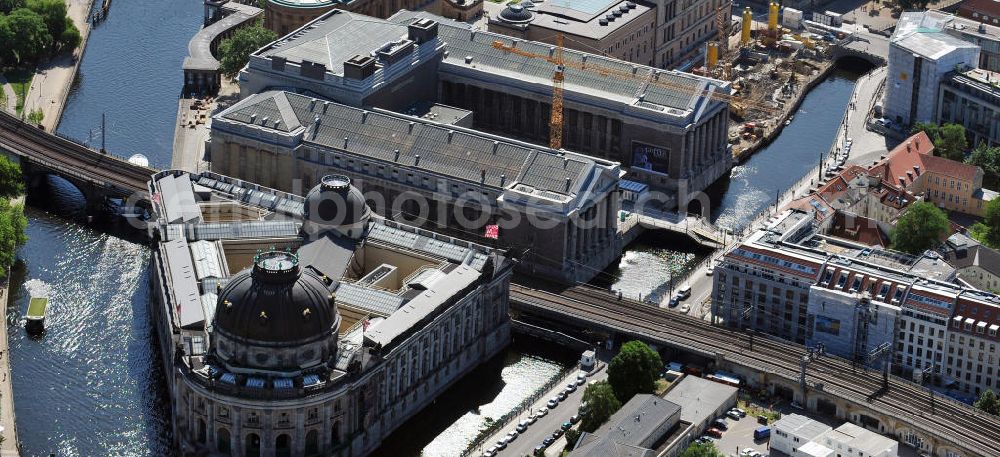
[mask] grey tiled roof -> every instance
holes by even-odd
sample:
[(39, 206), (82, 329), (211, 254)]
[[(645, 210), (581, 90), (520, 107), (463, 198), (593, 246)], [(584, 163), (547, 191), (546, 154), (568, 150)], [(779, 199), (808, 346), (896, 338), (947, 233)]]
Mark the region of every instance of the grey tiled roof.
[[(406, 167), (411, 167), (499, 189), (509, 187), (516, 182), (530, 186), (536, 190), (572, 195), (594, 168), (594, 159), (572, 153), (557, 153), (541, 146), (535, 147), (511, 141), (500, 141), (478, 133), (392, 113), (367, 111), (288, 92), (270, 91), (251, 96), (220, 114), (223, 119), (243, 123), (251, 123), (250, 114), (258, 113), (254, 123), (260, 125), (265, 114), (269, 117), (267, 128), (273, 128), (275, 116), (280, 116), (282, 127), (301, 124), (306, 126), (303, 141), (360, 155)], [(284, 104), (290, 107), (286, 112), (277, 108)]]
[(391, 41), (406, 37), (406, 29), (379, 19), (357, 14), (338, 13), (329, 15), (290, 36), (283, 38), (273, 45), (262, 51), (259, 55), (266, 57), (276, 56), (294, 62), (308, 61), (325, 65), (328, 71), (338, 74), (343, 74), (343, 62), (358, 54), (366, 55)]

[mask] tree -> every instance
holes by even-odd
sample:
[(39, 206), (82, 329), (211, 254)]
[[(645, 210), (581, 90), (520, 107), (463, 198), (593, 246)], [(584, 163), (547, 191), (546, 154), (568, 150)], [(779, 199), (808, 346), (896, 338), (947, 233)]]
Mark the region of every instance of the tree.
[(942, 126), (938, 133), (938, 138), (934, 141), (935, 147), (935, 154), (948, 159), (959, 161), (964, 161), (965, 150), (968, 149), (968, 142), (966, 136), (965, 128), (959, 124), (950, 123)]
[(580, 429), (589, 432), (593, 432), (621, 407), (621, 403), (616, 396), (614, 391), (611, 386), (607, 381), (602, 381), (588, 385), (584, 392), (582, 400), (587, 405), (586, 410), (582, 413)]
[(637, 393), (652, 393), (655, 388), (655, 382), (662, 367), (662, 361), (658, 353), (643, 342), (633, 340), (624, 344), (619, 352), (611, 361), (608, 367), (608, 380), (620, 402), (624, 403)]
[(565, 436), (567, 443), (565, 447), (566, 450), (572, 450), (576, 445), (579, 438), (581, 434), (579, 430), (571, 428), (565, 432)]
[(992, 147), (988, 146), (984, 143), (980, 143), (967, 160), (967, 163), (982, 168), (984, 172), (983, 181), (983, 187), (994, 190), (1000, 189), (1000, 147)]
[(16, 163), (12, 161), (5, 155), (0, 155), (0, 199), (6, 200), (24, 194), (24, 180), (20, 166)]
[(235, 80), (240, 70), (248, 63), (250, 54), (265, 45), (277, 39), (277, 34), (265, 28), (259, 22), (255, 25), (237, 30), (232, 36), (222, 41), (219, 46), (220, 64), (220, 69), (223, 75)]
[(27, 0), (26, 6), (29, 10), (33, 11), (43, 18), (47, 29), (52, 40), (47, 46), (51, 51), (55, 51), (55, 39), (60, 38), (67, 26), (67, 8), (66, 3), (62, 0)]
[(36, 60), (45, 53), (47, 46), (52, 43), (52, 37), (49, 33), (44, 20), (38, 13), (26, 8), (21, 8), (14, 11), (3, 19), (10, 32), (9, 46), (5, 46), (16, 64)]
[(980, 398), (974, 403), (974, 407), (990, 414), (996, 415), (1000, 415), (1000, 399), (992, 389), (987, 389), (981, 393)]
[(690, 445), (685, 451), (680, 454), (680, 457), (725, 457), (715, 446), (712, 442), (705, 442), (701, 443), (695, 442)]
[(925, 10), (930, 0), (896, 0), (897, 5), (902, 9), (907, 11), (918, 10)]
[(894, 249), (916, 255), (920, 255), (926, 250), (936, 246), (949, 229), (949, 222), (945, 213), (930, 202), (920, 201), (910, 204), (897, 221), (890, 235)]
[(994, 249), (1000, 249), (1000, 199), (993, 199), (987, 203), (986, 210), (983, 222), (979, 222), (970, 227), (970, 235), (985, 245)]
[(939, 133), (939, 127), (936, 123), (918, 122), (913, 125), (911, 129), (911, 134), (915, 134), (922, 131), (926, 133), (931, 140), (935, 142), (938, 137)]
[(60, 50), (72, 50), (78, 47), (82, 41), (82, 37), (80, 32), (70, 18), (66, 17), (66, 24), (65, 28), (59, 37), (57, 44)]
[(16, 256), (17, 248), (23, 245), (27, 242), (27, 237), (25, 233), (27, 226), (27, 220), (23, 212), (23, 206), (19, 205), (11, 205), (7, 199), (0, 199), (0, 277), (5, 276), (9, 267), (13, 265), (16, 260)]

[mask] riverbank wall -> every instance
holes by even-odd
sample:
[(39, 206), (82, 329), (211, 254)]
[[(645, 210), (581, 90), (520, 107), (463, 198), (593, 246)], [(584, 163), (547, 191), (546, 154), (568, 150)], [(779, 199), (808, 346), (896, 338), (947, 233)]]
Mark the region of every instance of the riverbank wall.
[[(4, 427), (1, 434), (4, 440), (0, 444), (0, 457), (20, 456), (20, 445), (18, 439), (10, 365), (9, 344), (7, 330), (7, 311), (10, 304), (10, 268), (0, 283), (0, 316), (3, 320), (0, 326), (0, 426)], [(15, 199), (14, 204), (24, 204), (24, 196)]]
[(792, 103), (786, 104), (779, 116), (775, 117), (776, 125), (764, 133), (761, 139), (734, 154), (734, 162), (738, 164), (742, 163), (748, 159), (755, 153), (762, 148), (766, 147), (778, 137), (784, 128), (786, 123), (799, 108), (801, 104), (809, 93), (814, 88), (820, 83), (826, 80), (835, 68), (834, 62), (824, 62), (823, 67), (807, 81), (804, 88), (796, 94)]

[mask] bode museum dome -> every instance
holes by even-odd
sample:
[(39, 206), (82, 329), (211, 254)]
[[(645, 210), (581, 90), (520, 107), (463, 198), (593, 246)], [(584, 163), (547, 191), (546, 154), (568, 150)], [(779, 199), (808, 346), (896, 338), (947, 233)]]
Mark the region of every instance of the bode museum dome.
[(155, 245), (153, 260), (154, 319), (171, 397), (173, 438), (179, 455), (264, 456), (364, 456), (377, 449), (382, 440), (469, 371), (504, 348), (510, 340), (507, 294), (512, 263), (501, 253), (482, 246), (383, 219), (373, 213), (356, 187), (344, 176), (323, 176), (304, 198), (209, 172), (197, 174), (171, 170), (155, 174), (150, 188), (161, 196), (152, 204), (157, 223), (151, 224)]

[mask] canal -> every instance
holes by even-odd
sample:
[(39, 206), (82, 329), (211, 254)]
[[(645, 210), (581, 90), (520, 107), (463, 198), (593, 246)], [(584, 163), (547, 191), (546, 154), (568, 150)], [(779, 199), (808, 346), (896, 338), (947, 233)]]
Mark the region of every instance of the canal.
[[(149, 322), (148, 250), (143, 244), (70, 222), (66, 216), (77, 210), (79, 196), (73, 188), (53, 178), (48, 194), (30, 196), (28, 243), (20, 252), (21, 261), (13, 272), (8, 327), (18, 426), (24, 455), (95, 456), (157, 456), (170, 454), (168, 402)], [(119, 155), (144, 154), (156, 168), (168, 166), (181, 77), (180, 68), (188, 40), (200, 24), (202, 1), (115, 0), (109, 19), (93, 31), (58, 132), (96, 145), (100, 144), (100, 114), (107, 113), (106, 148)], [(499, 417), (574, 361), (575, 354), (538, 351), (538, 345), (517, 343), (452, 388), (440, 401), (387, 439), (383, 455), (455, 456), (489, 418)], [(774, 143), (734, 170), (733, 177), (712, 187), (713, 219), (737, 225), (767, 205), (776, 190), (786, 188), (814, 164), (819, 152), (828, 148), (857, 74), (840, 71), (811, 92), (793, 122)], [(672, 275), (680, 275), (704, 258), (706, 252), (669, 237), (649, 235), (641, 237), (616, 265), (601, 273), (598, 282), (635, 294), (646, 294)], [(23, 330), (23, 315), (32, 292), (51, 295), (48, 331), (40, 340), (28, 337)]]

